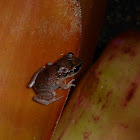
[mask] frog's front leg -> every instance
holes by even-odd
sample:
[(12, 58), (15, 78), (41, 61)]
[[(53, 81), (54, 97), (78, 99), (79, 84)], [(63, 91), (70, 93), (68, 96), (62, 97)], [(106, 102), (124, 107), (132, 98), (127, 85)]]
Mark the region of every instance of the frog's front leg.
[(28, 88), (34, 87), (33, 86), (38, 75), (45, 67), (44, 65), (44, 67), (39, 69), (34, 75), (28, 85)]
[(57, 81), (56, 83), (59, 87), (63, 89), (67, 89), (72, 86), (76, 87), (75, 86), (77, 85), (71, 83), (76, 80), (74, 79), (72, 79), (67, 85), (65, 80), (64, 83), (61, 81)]
[[(57, 98), (56, 97), (55, 98), (56, 94), (54, 90), (51, 95), (51, 92), (50, 94), (46, 93), (42, 94), (37, 94), (37, 95), (33, 97), (33, 100), (41, 104), (46, 105), (47, 105), (53, 102), (57, 101), (61, 98), (65, 96), (64, 95)], [(48, 95), (49, 95), (49, 96), (48, 97)]]

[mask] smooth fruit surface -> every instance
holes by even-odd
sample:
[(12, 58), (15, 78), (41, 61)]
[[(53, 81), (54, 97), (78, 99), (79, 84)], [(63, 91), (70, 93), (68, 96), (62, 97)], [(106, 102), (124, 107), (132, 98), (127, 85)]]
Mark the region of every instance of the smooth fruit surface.
[(44, 140), (49, 139), (52, 134), (54, 127), (64, 105), (68, 92), (68, 90), (58, 91), (57, 90), (58, 96), (65, 95), (65, 97), (58, 101), (49, 105), (50, 106), (43, 106), (31, 100), (35, 94), (35, 93), (32, 89), (28, 89), (27, 86), (31, 78), (35, 72), (49, 62), (53, 62), (60, 58), (64, 54), (68, 52), (73, 52), (77, 56), (80, 48), (81, 28), (81, 14), (80, 5), (78, 1), (52, 0), (14, 0), (10, 1), (6, 0), (2, 0), (0, 3), (0, 82), (0, 139), (3, 140), (35, 140)]

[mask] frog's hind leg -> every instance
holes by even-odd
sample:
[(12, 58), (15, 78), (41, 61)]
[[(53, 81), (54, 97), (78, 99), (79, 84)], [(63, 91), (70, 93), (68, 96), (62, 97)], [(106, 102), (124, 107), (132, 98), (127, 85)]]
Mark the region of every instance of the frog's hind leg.
[(37, 95), (33, 97), (33, 100), (41, 104), (46, 105), (47, 105), (53, 102), (57, 101), (61, 98), (65, 96), (64, 95), (57, 98), (55, 96), (54, 97), (52, 93), (52, 96), (48, 96), (48, 94), (37, 94)]
[(44, 67), (38, 70), (34, 75), (30, 81), (28, 85), (28, 88), (34, 87), (33, 86), (38, 75), (45, 67), (44, 65)]

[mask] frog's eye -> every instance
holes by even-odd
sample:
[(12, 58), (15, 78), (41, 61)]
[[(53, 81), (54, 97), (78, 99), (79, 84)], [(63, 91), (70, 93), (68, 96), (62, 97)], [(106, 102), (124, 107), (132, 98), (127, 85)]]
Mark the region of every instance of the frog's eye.
[(75, 73), (77, 73), (81, 67), (83, 65), (79, 65), (75, 67), (73, 71)]
[(73, 57), (73, 53), (69, 52), (71, 53), (68, 53), (68, 57), (71, 58)]

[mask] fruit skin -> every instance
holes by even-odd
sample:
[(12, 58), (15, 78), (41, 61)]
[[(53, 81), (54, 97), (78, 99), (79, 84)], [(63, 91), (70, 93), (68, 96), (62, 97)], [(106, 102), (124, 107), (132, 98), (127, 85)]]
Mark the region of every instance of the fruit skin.
[(140, 32), (136, 31), (128, 31), (121, 34), (116, 37), (110, 42), (108, 46), (99, 59), (91, 68), (79, 84), (73, 93), (68, 102), (65, 108), (59, 123), (53, 136), (52, 140), (70, 140), (74, 139), (79, 140), (140, 140), (140, 132), (139, 134), (140, 126), (140, 115), (139, 111), (140, 103)]
[(77, 57), (79, 52), (80, 47), (81, 31), (81, 11), (79, 2), (75, 1), (55, 0), (10, 0), (12, 1), (5, 0), (1, 0), (0, 5), (0, 140), (30, 140), (34, 139), (39, 140), (49, 140), (51, 136), (56, 123), (63, 108), (68, 92), (63, 90), (57, 92), (59, 96), (66, 95), (63, 99), (55, 103), (53, 103), (48, 106), (43, 106), (31, 100), (36, 93), (32, 90), (27, 88), (28, 83), (35, 72), (49, 62), (54, 62), (62, 56), (61, 54), (65, 54), (69, 52), (73, 52)]

